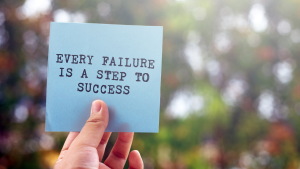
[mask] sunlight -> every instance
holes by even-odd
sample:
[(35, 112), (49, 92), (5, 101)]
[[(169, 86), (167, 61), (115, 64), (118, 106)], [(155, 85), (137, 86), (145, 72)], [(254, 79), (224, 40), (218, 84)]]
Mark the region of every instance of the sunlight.
[(262, 32), (266, 30), (268, 25), (268, 21), (265, 15), (265, 10), (263, 6), (264, 5), (258, 4), (254, 4), (251, 9), (248, 16), (251, 23), (252, 28), (257, 32)]
[(26, 0), (23, 6), (19, 7), (17, 10), (17, 15), (19, 19), (23, 19), (31, 17), (35, 17), (40, 14), (44, 14), (51, 10), (51, 0)]

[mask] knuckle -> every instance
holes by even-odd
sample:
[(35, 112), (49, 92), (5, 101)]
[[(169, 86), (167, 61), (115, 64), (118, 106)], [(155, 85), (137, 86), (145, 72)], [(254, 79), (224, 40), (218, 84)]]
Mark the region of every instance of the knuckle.
[(131, 140), (127, 138), (120, 137), (119, 136), (118, 141), (124, 144), (132, 143), (131, 142)]
[(122, 160), (126, 160), (127, 158), (127, 156), (123, 153), (116, 151), (113, 152), (113, 153), (115, 157), (116, 157)]
[(107, 143), (108, 141), (108, 139), (104, 139), (102, 138), (100, 142), (101, 145), (102, 143), (102, 145)]
[(92, 125), (104, 125), (105, 124), (105, 120), (103, 118), (99, 117), (90, 117), (87, 121), (86, 123)]

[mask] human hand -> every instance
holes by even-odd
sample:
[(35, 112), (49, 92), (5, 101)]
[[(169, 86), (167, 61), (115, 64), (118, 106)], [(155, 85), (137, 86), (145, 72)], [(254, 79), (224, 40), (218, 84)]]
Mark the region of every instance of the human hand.
[[(109, 168), (118, 169), (123, 168), (127, 159), (129, 153), (133, 138), (134, 133), (119, 133), (117, 140), (111, 152), (107, 158), (104, 163), (101, 163), (106, 146), (110, 136), (112, 132), (105, 132), (108, 122), (109, 117), (108, 108), (104, 101), (97, 100), (92, 103), (91, 114), (85, 125), (82, 129), (80, 133), (76, 132), (70, 132), (66, 140), (56, 163), (54, 167), (56, 169), (78, 168), (87, 169), (111, 169)], [(129, 169), (143, 169), (143, 162), (141, 157), (138, 151), (136, 149), (130, 153), (129, 158)]]

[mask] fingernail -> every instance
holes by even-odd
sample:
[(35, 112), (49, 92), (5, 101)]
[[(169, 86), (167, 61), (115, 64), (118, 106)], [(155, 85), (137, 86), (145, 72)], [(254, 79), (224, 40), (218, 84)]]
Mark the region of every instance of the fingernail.
[(101, 105), (100, 101), (94, 101), (92, 104), (92, 114), (96, 113), (100, 113), (101, 107)]

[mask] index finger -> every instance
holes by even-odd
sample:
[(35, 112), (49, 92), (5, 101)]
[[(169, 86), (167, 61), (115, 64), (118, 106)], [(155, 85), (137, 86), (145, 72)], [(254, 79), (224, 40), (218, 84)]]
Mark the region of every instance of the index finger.
[(68, 149), (75, 138), (78, 136), (79, 132), (70, 132), (68, 135), (66, 140), (61, 151), (61, 152), (67, 150), (68, 150)]

